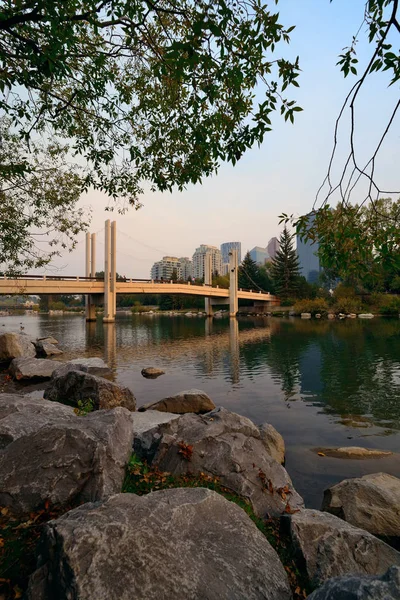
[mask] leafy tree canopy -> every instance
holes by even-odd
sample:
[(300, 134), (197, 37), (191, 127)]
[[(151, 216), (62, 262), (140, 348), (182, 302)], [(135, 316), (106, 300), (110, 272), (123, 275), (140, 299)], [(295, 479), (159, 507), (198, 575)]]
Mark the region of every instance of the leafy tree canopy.
[[(137, 206), (144, 180), (151, 182), (153, 189), (171, 190), (174, 185), (181, 189), (188, 183), (195, 183), (215, 171), (221, 161), (236, 162), (249, 147), (262, 141), (266, 132), (271, 129), (271, 113), (279, 107), (285, 119), (293, 122), (295, 112), (302, 109), (286, 97), (286, 87), (296, 86), (299, 69), (298, 60), (290, 61), (275, 54), (281, 42), (288, 42), (292, 27), (285, 28), (279, 21), (279, 15), (258, 0), (21, 0), (13, 2), (0, 2), (0, 60), (2, 67), (0, 110), (11, 118), (13, 130), (27, 143), (36, 133), (44, 136), (53, 134), (70, 143), (71, 153), (84, 159), (84, 187), (93, 186), (116, 198), (123, 196)], [(255, 87), (264, 90), (264, 97), (259, 103), (255, 99)]]
[(323, 267), (329, 272), (331, 279), (340, 279), (352, 285), (361, 285), (369, 289), (396, 290), (397, 279), (400, 275), (400, 200), (394, 201), (387, 197), (372, 204), (354, 205), (343, 206), (340, 202), (334, 210), (328, 206), (315, 212), (314, 227), (309, 228), (309, 215), (298, 220), (297, 228), (302, 237), (312, 242), (318, 242), (318, 253)]
[[(49, 139), (47, 145), (31, 142), (28, 148), (26, 141), (11, 131), (9, 119), (0, 119), (0, 158), (1, 172), (0, 195), (0, 265), (3, 272), (10, 273), (45, 265), (65, 247), (74, 247), (76, 236), (88, 226), (88, 213), (75, 207), (81, 193), (82, 179), (79, 169), (69, 164), (67, 158), (67, 148), (56, 141)], [(44, 237), (47, 243), (43, 244)]]

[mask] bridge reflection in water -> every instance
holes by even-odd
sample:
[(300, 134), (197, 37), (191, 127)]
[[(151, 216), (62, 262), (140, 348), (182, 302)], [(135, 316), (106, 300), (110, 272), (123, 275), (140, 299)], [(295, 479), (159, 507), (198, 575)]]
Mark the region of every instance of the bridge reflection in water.
[[(235, 319), (229, 319), (229, 329), (225, 328), (221, 329), (221, 323), (217, 329), (216, 322), (212, 319), (204, 319), (204, 337), (200, 336), (196, 338), (195, 350), (203, 373), (210, 376), (215, 374), (219, 367), (221, 361), (225, 363), (226, 371), (232, 384), (240, 383), (240, 344), (260, 343), (262, 341), (269, 342), (271, 337), (271, 326), (262, 321), (263, 326), (255, 329), (244, 329), (239, 334), (239, 322)], [(122, 339), (117, 339), (118, 320), (117, 323), (109, 323), (103, 327), (101, 338), (104, 351), (104, 360), (112, 370), (116, 372), (119, 362), (132, 362), (132, 340), (125, 345)], [(152, 327), (145, 339), (149, 345), (155, 347), (161, 342), (163, 355), (167, 354), (169, 358), (176, 358), (193, 352), (193, 340), (172, 339), (162, 341), (157, 339), (156, 327)], [(87, 324), (86, 344), (88, 351), (99, 344), (99, 323), (91, 322)], [(158, 319), (165, 319), (162, 317), (155, 317), (152, 324)], [(177, 321), (183, 321), (182, 317), (178, 317)], [(147, 354), (148, 348), (142, 353)]]

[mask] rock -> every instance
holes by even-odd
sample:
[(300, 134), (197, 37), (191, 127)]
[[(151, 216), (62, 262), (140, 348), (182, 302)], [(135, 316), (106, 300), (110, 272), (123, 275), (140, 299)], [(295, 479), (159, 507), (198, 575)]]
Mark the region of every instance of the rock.
[(106, 600), (134, 598), (138, 600), (212, 600), (291, 600), (291, 594), (286, 573), (274, 549), (242, 509), (211, 490), (186, 488), (157, 491), (148, 495), (118, 494), (101, 504), (86, 504), (45, 525), (38, 570), (30, 577), (27, 600), (59, 599)]
[(354, 319), (357, 318), (357, 314), (355, 313), (351, 313), (347, 315), (347, 319), (348, 318)]
[(14, 441), (29, 434), (37, 431), (41, 428), (59, 422), (61, 417), (63, 420), (74, 419), (75, 415), (73, 408), (56, 403), (52, 403), (39, 399), (35, 399), (28, 396), (9, 394), (0, 394), (0, 451)]
[(43, 379), (50, 379), (54, 371), (58, 366), (56, 362), (50, 360), (33, 358), (16, 358), (12, 360), (9, 369), (10, 373), (15, 379), (20, 380)]
[(294, 489), (289, 476), (284, 468), (270, 456), (263, 443), (259, 429), (248, 419), (221, 408), (203, 415), (187, 414), (159, 427), (150, 450), (150, 456), (146, 454), (147, 448), (138, 448), (139, 455), (161, 470), (176, 475), (203, 473), (220, 479), (221, 484), (249, 500), (258, 516), (264, 517), (267, 513), (276, 516), (281, 514), (288, 505), (295, 509), (303, 506), (303, 500)]
[(300, 315), (302, 319), (311, 319), (312, 316), (311, 313), (304, 312), (306, 313), (301, 313), (301, 315)]
[(366, 313), (364, 314), (360, 314), (359, 313), (358, 318), (364, 319), (367, 319), (374, 318), (374, 315), (371, 313)]
[(170, 422), (171, 420), (178, 419), (179, 415), (172, 413), (168, 413), (157, 411), (150, 410), (143, 412), (135, 412), (132, 416), (133, 427), (134, 435), (137, 436), (148, 432), (153, 430), (162, 424)]
[(24, 334), (10, 332), (1, 334), (0, 335), (0, 362), (10, 362), (12, 359), (21, 357), (26, 358), (34, 358), (36, 355), (36, 351), (30, 337)]
[(316, 313), (315, 316), (317, 319), (320, 319), (322, 315), (320, 313)]
[(143, 412), (138, 412), (132, 413), (133, 425), (133, 450), (141, 456), (146, 455), (146, 460), (150, 462), (153, 458), (159, 443), (161, 436), (159, 430), (159, 426), (179, 418), (177, 414), (161, 412), (159, 411), (150, 410)]
[(400, 553), (369, 533), (353, 526), (333, 515), (315, 510), (305, 509), (290, 516), (290, 531), (293, 543), (305, 565), (311, 584), (317, 587), (329, 578), (348, 574), (369, 575), (381, 575), (392, 565), (400, 565)]
[(216, 408), (214, 403), (205, 392), (195, 389), (184, 391), (174, 396), (165, 398), (154, 403), (142, 405), (138, 410), (140, 411), (153, 410), (178, 414), (193, 413), (201, 414), (202, 413), (206, 413)]
[(94, 404), (94, 409), (108, 409), (120, 406), (124, 407), (131, 411), (136, 411), (136, 401), (132, 392), (127, 388), (114, 383), (86, 372), (75, 370), (66, 371), (56, 371), (51, 379), (48, 387), (44, 393), (44, 398), (48, 400), (69, 404), (74, 406), (78, 406), (78, 402), (91, 400)]
[(324, 498), (321, 509), (335, 515), (357, 527), (364, 529), (376, 535), (392, 537), (400, 537), (400, 479), (384, 473), (366, 475), (360, 478), (350, 479), (345, 480), (331, 487), (324, 491)]
[(88, 358), (80, 357), (82, 358), (73, 359), (66, 364), (77, 365), (79, 368), (79, 370), (83, 370), (81, 366), (86, 367), (86, 372), (99, 376), (104, 376), (109, 375), (112, 373), (110, 368), (108, 366), (102, 359), (98, 357), (94, 357)]
[(63, 352), (54, 345), (50, 343), (43, 341), (37, 341), (39, 342), (35, 342), (36, 354), (39, 358), (44, 358), (50, 356), (63, 354)]
[(283, 464), (285, 461), (285, 445), (284, 440), (280, 433), (270, 424), (266, 423), (261, 426), (260, 429), (261, 439), (265, 447), (268, 452), (278, 463)]
[(352, 576), (336, 577), (329, 580), (320, 588), (307, 597), (307, 600), (398, 600), (400, 597), (400, 571), (399, 567), (393, 566), (383, 575), (379, 577), (373, 576)]
[(152, 367), (149, 367), (147, 368), (142, 369), (141, 373), (143, 377), (148, 378), (156, 378), (166, 373), (163, 370)]
[(15, 513), (27, 513), (40, 509), (47, 500), (52, 505), (68, 505), (75, 503), (101, 500), (121, 490), (126, 465), (130, 456), (133, 436), (130, 412), (122, 408), (117, 408), (111, 411), (98, 411), (83, 417), (76, 416), (72, 408), (42, 400), (33, 400), (27, 397), (7, 395), (0, 395), (0, 442), (2, 449), (0, 453), (0, 506), (12, 507)]
[(49, 337), (39, 338), (37, 340), (38, 342), (42, 342), (47, 343), (54, 345), (56, 345), (59, 343), (58, 340), (51, 336), (47, 336)]
[(327, 315), (329, 320), (331, 320), (335, 319), (335, 314), (331, 313), (327, 313), (329, 314)]
[(313, 449), (314, 452), (321, 453), (327, 456), (336, 458), (355, 459), (364, 459), (373, 458), (371, 459), (381, 458), (389, 456), (393, 454), (391, 451), (387, 451), (374, 449), (361, 448), (363, 447), (349, 446), (351, 447), (329, 448), (317, 448)]

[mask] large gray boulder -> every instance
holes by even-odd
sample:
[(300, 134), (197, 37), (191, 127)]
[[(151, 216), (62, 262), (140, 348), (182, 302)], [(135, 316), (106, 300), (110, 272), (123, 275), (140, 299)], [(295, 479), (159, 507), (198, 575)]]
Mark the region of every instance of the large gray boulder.
[(219, 408), (204, 415), (188, 414), (159, 427), (153, 438), (153, 444), (149, 447), (135, 447), (139, 455), (161, 470), (176, 475), (205, 473), (209, 476), (218, 477), (223, 485), (249, 500), (256, 514), (264, 518), (267, 514), (276, 516), (304, 506), (302, 499), (294, 489), (288, 473), (278, 462), (273, 459), (265, 447), (259, 429), (248, 419), (222, 408)]
[(400, 597), (400, 567), (393, 566), (383, 575), (379, 577), (373, 576), (350, 576), (336, 577), (329, 580), (320, 588), (308, 596), (307, 600), (398, 600)]
[(329, 512), (341, 518), (355, 526), (366, 530), (377, 535), (392, 537), (400, 537), (400, 479), (385, 473), (368, 474), (360, 478), (345, 480), (325, 490), (322, 506), (322, 510)]
[(10, 374), (17, 380), (48, 379), (50, 379), (58, 364), (52, 360), (31, 358), (16, 358), (12, 360), (9, 368)]
[(10, 332), (6, 333), (0, 334), (0, 362), (10, 362), (12, 359), (21, 357), (28, 358), (34, 358), (36, 355), (36, 351), (34, 346), (30, 337), (25, 334), (21, 334)]
[(353, 526), (333, 515), (315, 510), (306, 509), (290, 516), (290, 533), (294, 546), (305, 565), (309, 579), (314, 586), (320, 586), (323, 582), (332, 577), (347, 575), (381, 575), (392, 565), (400, 566), (400, 553), (374, 536), (363, 530)]
[(76, 370), (73, 365), (72, 370), (65, 369), (65, 367), (60, 371), (55, 372), (49, 383), (48, 387), (44, 393), (44, 398), (48, 400), (69, 404), (74, 406), (78, 406), (78, 402), (92, 401), (95, 409), (108, 409), (120, 406), (127, 408), (128, 410), (135, 411), (136, 407), (136, 401), (134, 395), (129, 389), (102, 378), (83, 371)]
[(128, 494), (115, 495), (103, 504), (89, 504), (82, 506), (47, 524), (44, 533), (38, 569), (31, 577), (27, 596), (29, 600), (43, 600), (53, 598), (60, 600), (160, 600), (291, 600), (291, 594), (286, 573), (275, 551), (242, 509), (210, 490), (185, 488), (159, 491), (143, 496)]
[(34, 343), (36, 350), (36, 355), (41, 358), (45, 358), (51, 356), (63, 354), (63, 352), (53, 344), (46, 341), (38, 341)]
[(174, 396), (168, 397), (154, 403), (144, 405), (139, 408), (138, 411), (154, 410), (178, 414), (193, 413), (200, 414), (208, 412), (216, 408), (214, 403), (205, 392), (195, 389), (184, 391)]
[(14, 512), (25, 513), (37, 510), (47, 501), (52, 505), (68, 505), (74, 503), (100, 500), (121, 491), (126, 465), (130, 457), (133, 437), (131, 413), (121, 407), (110, 411), (98, 411), (83, 417), (76, 416), (72, 408), (43, 400), (34, 400), (27, 397), (0, 394), (0, 506), (11, 507)]
[(0, 394), (0, 451), (13, 442), (18, 439), (40, 430), (41, 428), (59, 423), (60, 419), (65, 422), (75, 419), (74, 408), (56, 403), (49, 402), (27, 396), (10, 394)]

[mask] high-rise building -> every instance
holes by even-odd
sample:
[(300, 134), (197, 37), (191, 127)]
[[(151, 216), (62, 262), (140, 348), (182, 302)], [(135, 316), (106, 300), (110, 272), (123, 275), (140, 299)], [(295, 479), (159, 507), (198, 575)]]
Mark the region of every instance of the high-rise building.
[(254, 262), (255, 261), (258, 265), (263, 265), (268, 261), (270, 257), (268, 252), (266, 248), (256, 246), (249, 252), (250, 256)]
[(222, 263), (225, 264), (229, 263), (229, 253), (232, 249), (238, 251), (238, 264), (242, 263), (241, 262), (241, 242), (228, 242), (221, 244), (220, 248), (221, 252)]
[[(310, 283), (314, 283), (318, 280), (321, 270), (318, 254), (319, 245), (318, 242), (312, 242), (308, 240), (302, 240), (299, 235), (296, 236), (297, 246), (297, 252), (299, 259), (300, 272), (306, 279)], [(315, 215), (310, 215), (308, 219), (308, 223), (311, 227), (315, 219)]]
[(193, 272), (192, 261), (187, 257), (181, 257), (180, 259), (179, 257), (180, 267), (180, 279), (187, 281), (192, 278), (193, 274)]
[(278, 250), (279, 250), (279, 241), (276, 237), (272, 237), (269, 241), (267, 246), (267, 250), (269, 255), (271, 259), (274, 259)]
[(176, 257), (164, 256), (162, 260), (154, 263), (151, 269), (151, 279), (158, 280), (171, 280), (173, 277), (175, 271), (176, 276), (179, 280), (181, 277), (181, 267), (180, 260)]
[(212, 257), (212, 273), (222, 273), (222, 268), (221, 251), (217, 247), (203, 244), (202, 243), (195, 251), (192, 258), (193, 276), (196, 279), (204, 279), (204, 268), (205, 256), (210, 253)]

